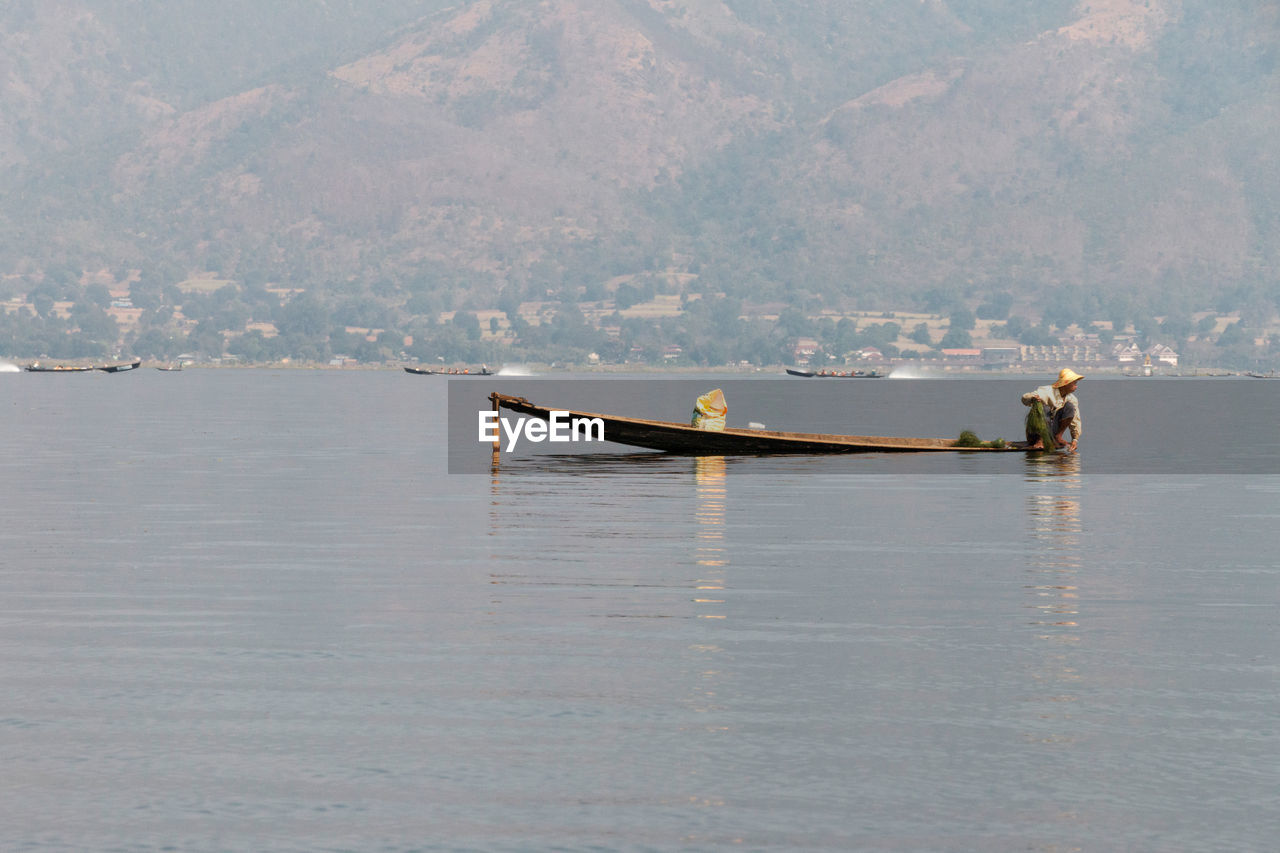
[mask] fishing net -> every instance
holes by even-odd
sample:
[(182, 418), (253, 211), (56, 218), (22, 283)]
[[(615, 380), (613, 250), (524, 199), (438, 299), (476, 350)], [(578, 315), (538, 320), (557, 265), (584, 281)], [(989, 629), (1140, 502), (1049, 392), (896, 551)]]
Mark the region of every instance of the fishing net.
[(1028, 442), (1033, 443), (1040, 440), (1044, 449), (1053, 450), (1059, 447), (1053, 436), (1045, 414), (1043, 404), (1040, 400), (1036, 400), (1031, 406), (1026, 419), (1026, 434)]
[(1006, 443), (1003, 438), (998, 438), (992, 441), (984, 441), (977, 436), (977, 434), (970, 430), (964, 430), (952, 444), (952, 446), (960, 448), (985, 448), (1000, 449), (1006, 447)]

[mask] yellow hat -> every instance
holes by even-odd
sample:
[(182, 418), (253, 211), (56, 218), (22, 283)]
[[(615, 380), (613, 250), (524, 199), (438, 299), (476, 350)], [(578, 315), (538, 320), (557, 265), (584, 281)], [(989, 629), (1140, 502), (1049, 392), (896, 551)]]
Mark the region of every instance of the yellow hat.
[(1069, 368), (1065, 368), (1060, 371), (1058, 379), (1053, 385), (1054, 388), (1060, 388), (1084, 378), (1082, 375), (1075, 372)]

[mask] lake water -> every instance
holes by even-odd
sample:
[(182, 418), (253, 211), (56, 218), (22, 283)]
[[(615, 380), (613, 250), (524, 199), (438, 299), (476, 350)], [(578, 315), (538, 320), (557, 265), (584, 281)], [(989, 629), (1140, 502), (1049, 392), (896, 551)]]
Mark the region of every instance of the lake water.
[[(0, 847), (6, 850), (252, 851), (567, 850), (1203, 851), (1276, 849), (1280, 776), (1280, 471), (1274, 383), (1255, 380), (1086, 380), (1080, 390), (1087, 431), (1080, 455), (706, 459), (611, 453), (518, 456), (450, 475), (447, 415), (488, 390), (572, 394), (571, 383), (417, 377), (393, 371), (141, 370), (128, 374), (0, 375), (0, 685)], [(726, 387), (731, 411), (779, 427), (910, 435), (1017, 434), (1017, 394), (1045, 381), (732, 382), (708, 376), (692, 387)], [(618, 384), (620, 400), (645, 408), (669, 393), (663, 383)]]

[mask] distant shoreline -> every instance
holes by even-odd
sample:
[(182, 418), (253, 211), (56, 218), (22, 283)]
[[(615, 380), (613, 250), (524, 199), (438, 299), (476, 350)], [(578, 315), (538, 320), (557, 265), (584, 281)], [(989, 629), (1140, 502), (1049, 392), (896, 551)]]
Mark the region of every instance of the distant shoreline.
[[(667, 376), (698, 375), (722, 375), (728, 377), (786, 377), (787, 366), (747, 367), (723, 365), (718, 366), (595, 365), (556, 366), (540, 364), (521, 364), (522, 373), (501, 374), (501, 366), (490, 375), (496, 378), (542, 377), (575, 374)], [(888, 378), (896, 372), (911, 372), (914, 378), (955, 378), (960, 377), (1015, 378), (1049, 375), (1061, 365), (1051, 364), (996, 368), (940, 364), (929, 362), (905, 361), (874, 368)], [(1274, 371), (1250, 371), (1208, 367), (1179, 369), (1155, 368), (1150, 376), (1144, 375), (1141, 367), (1100, 366), (1072, 365), (1087, 375), (1112, 378), (1255, 378), (1255, 374)], [(195, 363), (183, 364), (182, 370), (314, 370), (355, 372), (402, 371), (406, 364), (351, 364), (337, 365), (315, 362), (233, 364)], [(0, 359), (0, 372), (24, 372), (31, 359)], [(39, 359), (46, 362), (76, 366), (89, 366), (97, 362), (78, 359), (61, 360)], [(144, 359), (142, 369), (167, 367), (169, 363), (161, 361), (147, 363)], [(481, 373), (453, 374), (476, 378)], [(9, 364), (17, 370), (3, 370)], [(791, 376), (795, 381), (809, 378)], [(829, 368), (828, 370), (846, 370), (851, 368)], [(435, 374), (447, 378), (452, 374)]]

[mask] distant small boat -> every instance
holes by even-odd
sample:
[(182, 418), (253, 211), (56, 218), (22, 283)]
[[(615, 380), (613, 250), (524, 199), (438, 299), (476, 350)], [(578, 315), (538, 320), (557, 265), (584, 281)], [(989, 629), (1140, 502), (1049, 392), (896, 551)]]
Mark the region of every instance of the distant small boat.
[(486, 366), (477, 371), (471, 371), (467, 370), (463, 371), (443, 369), (437, 370), (404, 366), (403, 368), (405, 372), (417, 375), (434, 375), (457, 376), (461, 377), (470, 376), (489, 376), (494, 374)]
[(806, 378), (882, 378), (883, 374), (874, 369), (869, 371), (858, 370), (852, 371), (806, 371), (791, 369), (786, 369), (786, 374)]
[(180, 371), (183, 369), (181, 366), (157, 366), (156, 369), (158, 370), (171, 372)]
[(94, 369), (105, 372), (114, 373), (137, 369), (141, 363), (141, 359), (137, 359), (133, 361), (134, 362), (99, 366)]

